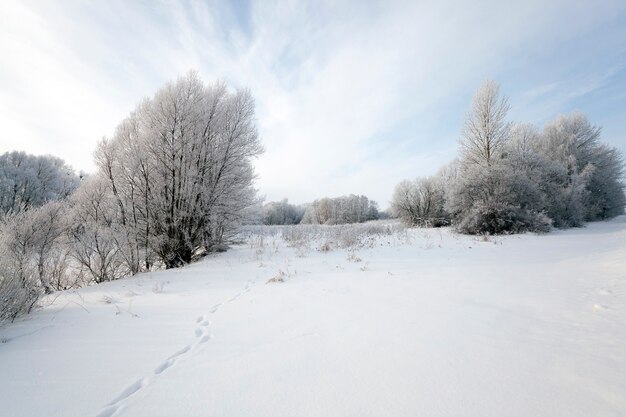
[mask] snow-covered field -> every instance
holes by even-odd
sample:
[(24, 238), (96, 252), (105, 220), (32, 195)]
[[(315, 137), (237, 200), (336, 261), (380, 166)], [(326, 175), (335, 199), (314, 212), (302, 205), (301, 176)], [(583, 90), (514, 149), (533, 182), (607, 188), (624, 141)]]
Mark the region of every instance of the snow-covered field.
[[(363, 248), (320, 251), (321, 242), (291, 247), (277, 236), (256, 239), (182, 269), (142, 275), (51, 297), (44, 308), (0, 330), (0, 416), (214, 416), (218, 417), (371, 416), (546, 416), (626, 416), (626, 216), (610, 221), (541, 236), (527, 235), (483, 239), (456, 235), (445, 229), (414, 230), (380, 238)], [(285, 281), (267, 284), (274, 276)]]

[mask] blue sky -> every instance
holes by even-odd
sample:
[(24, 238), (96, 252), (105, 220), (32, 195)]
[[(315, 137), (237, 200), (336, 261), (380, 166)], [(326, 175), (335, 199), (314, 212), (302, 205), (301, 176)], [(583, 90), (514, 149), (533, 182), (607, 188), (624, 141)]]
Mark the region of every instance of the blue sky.
[(542, 125), (559, 114), (579, 110), (588, 114), (592, 123), (603, 126), (604, 140), (626, 152), (626, 1), (551, 1), (323, 2), (226, 1), (204, 2), (128, 1), (0, 1), (0, 152), (16, 149), (60, 156), (77, 169), (93, 171), (92, 153), (97, 140), (112, 133), (115, 127), (143, 97), (151, 95), (167, 81), (195, 68), (206, 81), (224, 79), (233, 87), (249, 87), (256, 99), (258, 126), (267, 152), (256, 162), (259, 190), (269, 201), (285, 197), (298, 204), (320, 197), (352, 193), (365, 194), (387, 207), (394, 185), (400, 180), (433, 173), (455, 156), (460, 127), (474, 91), (487, 78), (497, 79), (512, 105), (510, 119)]

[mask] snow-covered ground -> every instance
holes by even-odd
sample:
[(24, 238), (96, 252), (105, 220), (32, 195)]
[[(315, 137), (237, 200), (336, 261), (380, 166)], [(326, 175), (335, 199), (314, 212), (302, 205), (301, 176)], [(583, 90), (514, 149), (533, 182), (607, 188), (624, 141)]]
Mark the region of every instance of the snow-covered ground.
[[(42, 310), (0, 329), (0, 410), (2, 416), (214, 416), (218, 417), (371, 416), (546, 416), (626, 416), (626, 216), (610, 221), (541, 236), (527, 235), (482, 239), (456, 235), (447, 230), (413, 230), (391, 237), (380, 237), (370, 249), (319, 251), (316, 246), (291, 248), (277, 237), (256, 240), (182, 269), (148, 274), (52, 296)], [(266, 283), (272, 277), (282, 277), (284, 282)]]

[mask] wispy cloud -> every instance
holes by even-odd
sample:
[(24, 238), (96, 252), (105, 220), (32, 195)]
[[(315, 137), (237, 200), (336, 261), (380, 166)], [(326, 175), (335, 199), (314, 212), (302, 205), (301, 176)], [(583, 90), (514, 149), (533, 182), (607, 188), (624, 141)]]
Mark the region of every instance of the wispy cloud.
[[(523, 103), (535, 105), (553, 100), (554, 94), (571, 101), (563, 92), (562, 81), (536, 76), (511, 81), (510, 75), (519, 64), (531, 71), (540, 59), (601, 27), (623, 20), (625, 6), (619, 2), (571, 5), (567, 2), (454, 2), (265, 2), (100, 2), (96, 3), (7, 1), (0, 3), (0, 124), (4, 126), (2, 150), (15, 149), (58, 154), (77, 168), (92, 169), (91, 153), (98, 138), (111, 133), (116, 123), (130, 111), (142, 96), (152, 94), (162, 83), (194, 68), (207, 80), (221, 78), (238, 87), (248, 86), (257, 100), (258, 123), (267, 152), (257, 163), (260, 190), (270, 199), (287, 197), (296, 202), (353, 192), (365, 193), (385, 206), (395, 183), (403, 178), (432, 173), (452, 156), (462, 115), (477, 84), (486, 77), (501, 79)], [(599, 85), (613, 82), (620, 73), (604, 77), (594, 69)]]

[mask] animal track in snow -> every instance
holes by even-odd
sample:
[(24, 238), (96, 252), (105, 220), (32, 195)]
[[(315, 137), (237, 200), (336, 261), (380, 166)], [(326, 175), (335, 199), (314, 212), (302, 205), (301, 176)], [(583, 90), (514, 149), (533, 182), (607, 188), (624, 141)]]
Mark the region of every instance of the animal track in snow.
[(142, 388), (149, 382), (149, 378), (141, 378), (130, 385), (123, 390), (121, 394), (108, 404), (109, 406), (113, 406), (119, 403), (125, 399), (129, 397), (138, 391)]
[(168, 359), (157, 367), (154, 371), (155, 375), (158, 375), (175, 364), (175, 360), (173, 359)]
[(120, 410), (121, 406), (117, 405), (115, 406), (108, 406), (103, 409), (96, 417), (110, 417), (114, 416), (115, 413)]
[(99, 417), (111, 417), (115, 415), (122, 407), (121, 403), (128, 398), (134, 394), (150, 382), (150, 378), (142, 378), (127, 387), (112, 401), (96, 416)]
[(228, 302), (232, 302), (236, 300), (242, 296), (250, 291), (252, 286), (254, 282), (252, 281), (248, 281), (242, 292), (238, 293), (228, 300)]
[(190, 351), (192, 347), (191, 345), (187, 345), (182, 349), (178, 351), (174, 354), (170, 356), (170, 358), (174, 358), (179, 356)]
[[(124, 389), (115, 399), (105, 406), (102, 410), (96, 417), (113, 417), (122, 409), (124, 401), (153, 381), (153, 378), (145, 377), (136, 381)], [(192, 345), (187, 345), (182, 349), (173, 354), (169, 358), (154, 369), (154, 375), (157, 376), (174, 365), (180, 356), (188, 352), (192, 349)]]
[(238, 299), (243, 293), (239, 293), (237, 294), (228, 300), (228, 302), (232, 302)]
[[(151, 377), (141, 378), (125, 388), (116, 398), (105, 406), (96, 417), (113, 417), (119, 413), (124, 407), (123, 402), (147, 385), (153, 382), (166, 370), (174, 366), (181, 356), (186, 354), (196, 346), (207, 342), (213, 338), (213, 334), (207, 334), (205, 328), (211, 325), (206, 315), (200, 315), (195, 319), (195, 323), (199, 325), (194, 331), (196, 337), (199, 338), (197, 342), (186, 346), (169, 357), (155, 368)], [(233, 302), (244, 294), (250, 291), (251, 285), (255, 282), (248, 282), (243, 291), (230, 298), (227, 302)], [(209, 311), (210, 314), (217, 312), (224, 302), (213, 305)]]
[(156, 375), (160, 374), (167, 369), (174, 365), (180, 356), (190, 351), (192, 347), (191, 345), (190, 345), (185, 346), (185, 347), (169, 357), (166, 361), (159, 365), (154, 371)]

